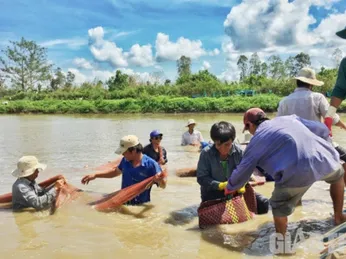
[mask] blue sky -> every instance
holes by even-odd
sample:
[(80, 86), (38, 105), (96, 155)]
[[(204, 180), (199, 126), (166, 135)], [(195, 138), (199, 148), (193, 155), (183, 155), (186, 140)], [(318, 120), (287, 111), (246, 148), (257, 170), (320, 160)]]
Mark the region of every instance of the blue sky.
[(0, 0), (1, 11), (0, 22), (0, 48), (4, 48), (9, 40), (17, 40), (21, 37), (34, 41), (48, 48), (48, 59), (65, 71), (71, 70), (76, 73), (78, 81), (91, 80), (95, 77), (104, 80), (118, 68), (128, 73), (136, 73), (140, 77), (147, 78), (152, 72), (161, 71), (173, 81), (176, 76), (176, 56), (191, 54), (194, 73), (204, 67), (221, 78), (235, 81), (239, 72), (236, 66), (236, 61), (240, 54), (251, 55), (255, 50), (264, 61), (270, 54), (278, 54), (284, 57), (303, 51), (310, 53), (316, 68), (321, 65), (330, 66), (332, 61), (325, 58), (326, 53), (339, 46), (345, 52), (346, 41), (343, 43), (334, 37), (335, 30), (346, 27), (346, 0), (297, 0), (293, 1), (267, 0), (169, 0), (150, 0), (146, 1), (132, 0), (102, 0), (96, 1), (68, 0), (25, 0)]

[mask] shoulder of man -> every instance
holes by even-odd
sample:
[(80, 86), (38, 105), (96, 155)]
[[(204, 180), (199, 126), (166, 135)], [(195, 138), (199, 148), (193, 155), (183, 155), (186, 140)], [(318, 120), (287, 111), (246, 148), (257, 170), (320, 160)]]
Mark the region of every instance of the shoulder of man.
[(144, 153), (142, 159), (142, 163), (144, 163), (146, 165), (150, 165), (158, 162), (156, 162), (156, 161), (149, 156), (145, 154)]

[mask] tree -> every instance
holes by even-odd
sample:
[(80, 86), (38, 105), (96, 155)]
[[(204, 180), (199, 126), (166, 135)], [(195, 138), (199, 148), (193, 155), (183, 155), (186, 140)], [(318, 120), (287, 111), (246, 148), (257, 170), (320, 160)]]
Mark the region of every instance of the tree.
[(339, 66), (341, 62), (343, 56), (343, 52), (338, 48), (336, 48), (333, 53), (334, 54), (332, 54), (335, 65), (335, 68), (339, 68)]
[(285, 64), (286, 75), (290, 76), (288, 77), (293, 77), (297, 75), (297, 71), (295, 61), (296, 61), (294, 57), (290, 56), (290, 57), (286, 59)]
[(295, 71), (294, 75), (297, 75), (302, 68), (311, 65), (311, 62), (309, 54), (308, 54), (301, 52), (294, 57), (295, 61)]
[(12, 84), (16, 87), (20, 88), (22, 91), (26, 91), (28, 89), (32, 89), (37, 86), (38, 83), (42, 83), (50, 78), (50, 74), (51, 64), (48, 64), (47, 59), (46, 48), (41, 47), (33, 41), (28, 41), (23, 38), (19, 42), (11, 41), (10, 40), (11, 46), (7, 46), (6, 50), (2, 50), (6, 58), (7, 59), (0, 58), (0, 63), (4, 66), (1, 70), (5, 73), (6, 77), (10, 79)]
[(268, 70), (268, 66), (266, 62), (263, 62), (261, 65), (261, 70), (260, 75), (264, 77), (267, 77)]
[(163, 70), (157, 70), (159, 71), (155, 71), (151, 73), (150, 72), (150, 76), (153, 81), (154, 84), (162, 84), (164, 81), (166, 77), (166, 76)]
[(120, 90), (124, 90), (129, 84), (129, 77), (127, 74), (123, 74), (120, 70), (117, 70), (116, 73), (115, 78), (113, 75), (106, 83), (108, 87), (109, 91)]
[(63, 73), (60, 67), (58, 67), (55, 71), (55, 77), (54, 75), (51, 79), (50, 85), (52, 90), (56, 90), (63, 87), (64, 86), (66, 81), (66, 77)]
[(258, 52), (256, 52), (252, 54), (249, 62), (250, 66), (250, 75), (260, 75), (261, 69), (261, 61), (257, 53)]
[(241, 82), (247, 75), (248, 66), (247, 61), (248, 63), (248, 59), (245, 55), (241, 55), (238, 60), (237, 63), (238, 68), (241, 70), (240, 77)]
[(164, 83), (165, 86), (167, 86), (171, 84), (171, 80), (170, 79), (166, 79)]
[(75, 79), (75, 74), (70, 71), (68, 71), (66, 78), (65, 88), (67, 89), (71, 89), (74, 81)]
[(181, 56), (179, 60), (177, 60), (177, 65), (178, 73), (179, 77), (190, 76), (191, 74), (191, 60), (190, 58), (185, 56)]
[(277, 79), (285, 77), (285, 68), (283, 63), (279, 55), (273, 55), (268, 58), (269, 63), (269, 72), (272, 78)]

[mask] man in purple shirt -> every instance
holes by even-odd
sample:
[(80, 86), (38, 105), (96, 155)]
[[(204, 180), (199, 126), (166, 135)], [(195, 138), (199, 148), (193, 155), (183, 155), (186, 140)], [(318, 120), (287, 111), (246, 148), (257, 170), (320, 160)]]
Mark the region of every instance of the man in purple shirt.
[(335, 223), (340, 224), (346, 221), (346, 215), (342, 214), (344, 198), (344, 187), (343, 176), (344, 172), (339, 160), (339, 155), (328, 140), (329, 136), (329, 130), (323, 123), (306, 120), (294, 115), (277, 117), (271, 120), (269, 120), (264, 112), (258, 108), (251, 108), (244, 115), (244, 131), (248, 130), (253, 136), (243, 155), (241, 162), (232, 173), (225, 190), (225, 194), (230, 194), (244, 185), (249, 179), (255, 167), (258, 166), (264, 169), (268, 174), (272, 176), (275, 182), (275, 187), (270, 200), (276, 232), (285, 235), (287, 228), (287, 217), (292, 214), (297, 203), (314, 182), (321, 180), (325, 181), (330, 184), (330, 194), (333, 201)]

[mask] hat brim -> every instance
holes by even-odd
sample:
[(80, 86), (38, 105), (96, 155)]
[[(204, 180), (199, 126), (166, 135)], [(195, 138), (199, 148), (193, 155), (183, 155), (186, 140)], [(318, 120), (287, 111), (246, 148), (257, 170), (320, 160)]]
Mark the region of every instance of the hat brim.
[(46, 164), (38, 163), (36, 166), (31, 168), (24, 171), (18, 169), (18, 168), (11, 172), (14, 177), (21, 178), (26, 177), (32, 175), (35, 171), (37, 169), (41, 169), (42, 171), (46, 169), (47, 165)]
[(337, 32), (336, 35), (340, 37), (341, 38), (346, 39), (346, 28), (342, 30)]
[(161, 133), (156, 135), (150, 136), (151, 138), (159, 136), (161, 136), (162, 138), (163, 134)]
[(189, 127), (191, 125), (196, 125), (196, 123), (189, 123), (191, 124), (187, 124), (186, 127)]
[(127, 148), (121, 147), (119, 147), (115, 152), (116, 154), (121, 155), (125, 152), (126, 152)]
[(316, 86), (320, 86), (324, 85), (324, 82), (320, 81), (316, 79), (311, 79), (304, 77), (295, 77), (295, 79), (306, 83), (312, 85)]

